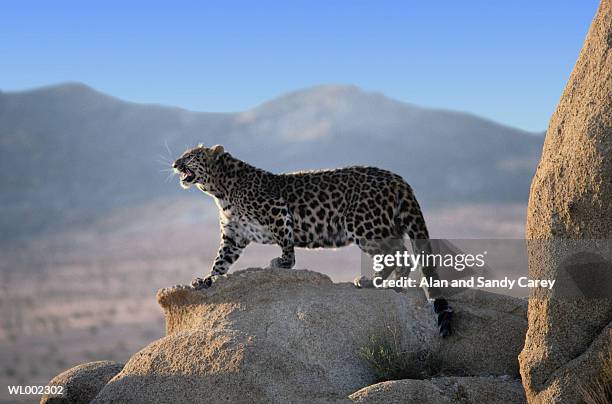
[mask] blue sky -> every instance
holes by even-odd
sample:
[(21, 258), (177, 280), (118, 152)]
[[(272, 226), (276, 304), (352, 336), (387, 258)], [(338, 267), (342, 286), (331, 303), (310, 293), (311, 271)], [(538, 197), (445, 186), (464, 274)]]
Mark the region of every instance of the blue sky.
[(0, 1), (0, 90), (18, 90), (67, 81), (81, 81), (105, 92), (131, 101), (167, 104), (202, 111), (235, 111), (247, 109), (285, 92), (321, 84), (352, 84), (418, 105), (467, 111), (510, 125), (533, 131), (544, 131), (570, 73), (598, 4), (598, 0), (428, 1), (223, 1), (209, 2), (167, 1)]

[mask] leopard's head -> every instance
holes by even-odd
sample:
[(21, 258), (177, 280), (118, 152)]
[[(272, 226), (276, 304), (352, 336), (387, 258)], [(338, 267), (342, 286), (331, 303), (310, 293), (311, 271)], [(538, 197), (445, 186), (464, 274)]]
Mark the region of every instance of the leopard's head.
[(175, 172), (179, 175), (180, 185), (186, 189), (195, 184), (200, 188), (207, 191), (211, 185), (212, 168), (218, 159), (224, 152), (224, 148), (220, 145), (216, 145), (209, 148), (199, 145), (199, 146), (185, 151), (172, 165)]

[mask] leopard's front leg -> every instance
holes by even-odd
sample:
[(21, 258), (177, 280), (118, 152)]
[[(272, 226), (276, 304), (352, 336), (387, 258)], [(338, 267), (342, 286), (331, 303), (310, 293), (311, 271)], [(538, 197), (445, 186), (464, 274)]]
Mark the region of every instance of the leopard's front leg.
[(293, 219), (290, 210), (280, 201), (277, 206), (273, 206), (271, 210), (272, 216), (269, 228), (273, 235), (275, 242), (281, 247), (282, 251), (281, 257), (274, 258), (270, 263), (271, 268), (272, 267), (291, 269), (295, 263), (294, 241), (293, 224)]
[(192, 281), (191, 286), (196, 289), (201, 289), (208, 288), (212, 285), (214, 277), (226, 274), (232, 265), (239, 257), (244, 248), (248, 245), (249, 241), (237, 235), (235, 230), (231, 224), (222, 226), (222, 233), (220, 246), (209, 275), (205, 278), (197, 278)]

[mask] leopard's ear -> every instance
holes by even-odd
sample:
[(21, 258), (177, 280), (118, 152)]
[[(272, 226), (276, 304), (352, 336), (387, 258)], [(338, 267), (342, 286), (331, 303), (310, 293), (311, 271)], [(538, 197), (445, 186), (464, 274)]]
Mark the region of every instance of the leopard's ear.
[(212, 154), (212, 156), (216, 158), (222, 154), (224, 153), (224, 148), (222, 145), (218, 144), (211, 147), (210, 150)]
[(209, 149), (210, 151), (210, 157), (214, 160), (218, 159), (225, 151), (225, 149), (220, 144), (216, 144)]

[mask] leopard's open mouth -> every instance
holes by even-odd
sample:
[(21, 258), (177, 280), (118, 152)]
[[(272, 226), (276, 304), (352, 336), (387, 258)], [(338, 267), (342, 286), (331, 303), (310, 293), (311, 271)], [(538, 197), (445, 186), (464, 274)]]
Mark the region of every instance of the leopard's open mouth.
[(180, 180), (184, 183), (190, 183), (195, 180), (196, 174), (187, 168), (184, 168), (180, 173)]

